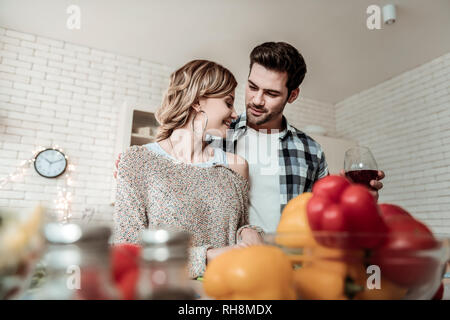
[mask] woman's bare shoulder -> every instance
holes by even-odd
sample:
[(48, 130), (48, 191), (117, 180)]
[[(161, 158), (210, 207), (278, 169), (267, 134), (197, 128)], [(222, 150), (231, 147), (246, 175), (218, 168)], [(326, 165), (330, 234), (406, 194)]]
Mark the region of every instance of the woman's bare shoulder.
[(249, 178), (249, 174), (248, 163), (245, 159), (238, 155), (232, 153), (226, 152), (227, 161), (230, 168), (234, 171), (238, 173), (246, 179), (248, 180)]

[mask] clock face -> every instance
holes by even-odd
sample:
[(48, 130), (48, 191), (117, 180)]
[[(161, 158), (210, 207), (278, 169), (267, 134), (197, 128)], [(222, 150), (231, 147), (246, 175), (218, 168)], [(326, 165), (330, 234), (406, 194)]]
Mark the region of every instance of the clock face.
[(37, 172), (42, 176), (48, 178), (54, 178), (59, 176), (65, 172), (67, 165), (67, 161), (64, 154), (57, 150), (51, 149), (47, 149), (42, 151), (37, 155), (35, 159), (34, 166)]

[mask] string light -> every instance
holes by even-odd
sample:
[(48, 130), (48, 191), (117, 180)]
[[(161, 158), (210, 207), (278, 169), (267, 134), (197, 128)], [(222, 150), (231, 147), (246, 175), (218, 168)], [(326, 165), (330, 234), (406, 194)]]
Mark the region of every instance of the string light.
[[(71, 178), (71, 174), (76, 168), (73, 164), (69, 164), (67, 168), (67, 172), (65, 175), (64, 183), (64, 187), (57, 186), (57, 197), (54, 201), (55, 205), (55, 208), (60, 220), (64, 223), (68, 222), (72, 216), (71, 211), (71, 205), (72, 201), (73, 193), (68, 190), (73, 184), (73, 179)], [(24, 177), (31, 165), (35, 162), (36, 155), (47, 148), (41, 146), (32, 152), (33, 155), (31, 159), (27, 160), (21, 162), (20, 166), (15, 169), (14, 171), (4, 178), (0, 180), (0, 190), (4, 188), (9, 182), (14, 182)], [(56, 145), (49, 149), (52, 149), (58, 151), (64, 154), (64, 151)], [(69, 157), (65, 154), (65, 158), (69, 163)]]
[(22, 178), (25, 174), (31, 163), (33, 163), (33, 159), (31, 159), (21, 163), (21, 165), (15, 169), (16, 170), (11, 173), (7, 176), (7, 177), (0, 180), (0, 189), (1, 189), (7, 184), (12, 181), (14, 181), (13, 182), (18, 180), (18, 178)]

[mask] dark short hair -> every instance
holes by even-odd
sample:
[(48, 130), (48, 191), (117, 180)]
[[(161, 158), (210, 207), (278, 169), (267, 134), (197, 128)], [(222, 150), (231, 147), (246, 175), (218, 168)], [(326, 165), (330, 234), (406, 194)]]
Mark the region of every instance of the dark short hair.
[(288, 98), (292, 91), (299, 87), (303, 80), (307, 71), (306, 65), (303, 57), (296, 48), (289, 44), (284, 42), (266, 42), (254, 48), (250, 54), (250, 71), (254, 63), (260, 64), (267, 69), (282, 72), (287, 72), (288, 77), (286, 85), (288, 89)]

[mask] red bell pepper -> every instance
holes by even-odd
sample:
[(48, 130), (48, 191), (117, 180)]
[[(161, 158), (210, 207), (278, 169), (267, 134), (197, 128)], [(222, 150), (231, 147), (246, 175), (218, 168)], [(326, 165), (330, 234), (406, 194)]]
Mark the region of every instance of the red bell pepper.
[(139, 277), (139, 271), (137, 270), (131, 270), (125, 274), (117, 285), (119, 291), (122, 295), (122, 299), (127, 300), (133, 300), (137, 298), (137, 285)]
[(442, 282), (441, 283), (437, 291), (433, 297), (432, 300), (441, 300), (443, 299), (444, 291), (444, 286)]
[(411, 218), (413, 218), (410, 213), (409, 213), (405, 210), (399, 206), (391, 204), (387, 204), (385, 203), (383, 204), (379, 204), (380, 212), (383, 219), (389, 218), (393, 216), (405, 216)]
[(139, 258), (141, 251), (141, 247), (137, 245), (129, 243), (125, 243), (112, 246), (111, 251), (111, 255), (112, 275), (117, 288), (121, 294), (123, 299), (130, 300), (135, 298), (135, 291), (139, 273)]
[(371, 259), (371, 263), (378, 265), (380, 268), (382, 276), (386, 277), (398, 285), (409, 288), (427, 283), (435, 277), (439, 276), (441, 272), (439, 260), (433, 256), (433, 249), (438, 247), (438, 243), (429, 228), (409, 215), (401, 214), (397, 214), (391, 215), (392, 205), (384, 206), (381, 206), (383, 218), (388, 228), (386, 239), (382, 246), (374, 250)]
[(120, 282), (122, 278), (129, 272), (133, 272), (138, 270), (138, 261), (141, 249), (141, 247), (137, 245), (129, 243), (124, 243), (122, 244), (116, 244), (111, 247), (111, 258), (112, 272), (113, 278), (116, 284)]
[(316, 241), (326, 246), (342, 248), (360, 249), (364, 248), (369, 249), (377, 247), (385, 240), (382, 235), (386, 233), (387, 228), (380, 215), (376, 201), (366, 187), (358, 185), (352, 185), (346, 178), (335, 175), (331, 175), (317, 181), (314, 185), (312, 191), (313, 195), (307, 205), (307, 215), (310, 226), (313, 231), (324, 231), (324, 233), (315, 233), (315, 237)]

